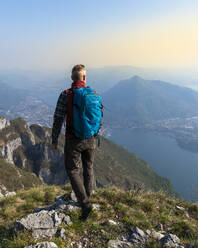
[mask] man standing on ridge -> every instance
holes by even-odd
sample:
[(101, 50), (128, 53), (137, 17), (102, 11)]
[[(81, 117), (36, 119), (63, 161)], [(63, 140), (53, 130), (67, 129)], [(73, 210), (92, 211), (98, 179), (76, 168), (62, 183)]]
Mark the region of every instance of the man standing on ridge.
[[(94, 160), (94, 155), (96, 147), (96, 137), (101, 126), (102, 120), (102, 102), (100, 97), (90, 88), (86, 86), (86, 70), (84, 65), (79, 64), (73, 67), (71, 77), (73, 81), (71, 88), (61, 93), (58, 99), (54, 115), (54, 119), (52, 131), (52, 148), (53, 150), (57, 149), (59, 135), (61, 131), (62, 125), (66, 118), (66, 135), (64, 155), (65, 168), (73, 189), (80, 205), (82, 209), (81, 220), (86, 220), (89, 215), (95, 210), (89, 200), (89, 198), (93, 190), (94, 180), (93, 164)], [(83, 181), (80, 176), (80, 163), (82, 159), (83, 173)]]

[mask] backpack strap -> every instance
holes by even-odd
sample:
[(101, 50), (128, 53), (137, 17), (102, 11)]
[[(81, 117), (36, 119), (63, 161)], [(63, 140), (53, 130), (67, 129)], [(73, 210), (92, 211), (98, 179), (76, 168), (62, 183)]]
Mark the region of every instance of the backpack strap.
[(73, 89), (71, 88), (65, 91), (67, 95), (66, 102), (66, 108), (67, 112), (66, 117), (66, 133), (73, 135)]

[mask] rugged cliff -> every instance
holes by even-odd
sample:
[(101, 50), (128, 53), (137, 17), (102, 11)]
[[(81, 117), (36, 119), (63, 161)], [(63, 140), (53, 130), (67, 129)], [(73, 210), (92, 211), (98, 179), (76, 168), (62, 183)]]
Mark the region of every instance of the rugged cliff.
[[(26, 171), (32, 172), (34, 173), (47, 184), (55, 184), (62, 185), (68, 182), (68, 178), (65, 171), (63, 160), (63, 153), (65, 137), (62, 133), (59, 140), (59, 149), (54, 152), (50, 149), (51, 137), (51, 129), (37, 125), (32, 125), (29, 127), (27, 123), (21, 118), (9, 121), (2, 117), (0, 118), (0, 158), (5, 161), (10, 163)], [(120, 187), (129, 189), (135, 186), (142, 187), (156, 191), (158, 190), (162, 190), (171, 195), (175, 194), (169, 181), (165, 178), (159, 176), (150, 168), (148, 164), (114, 143), (104, 138), (101, 138), (101, 147), (97, 148), (94, 167), (97, 186), (111, 185), (115, 185)]]

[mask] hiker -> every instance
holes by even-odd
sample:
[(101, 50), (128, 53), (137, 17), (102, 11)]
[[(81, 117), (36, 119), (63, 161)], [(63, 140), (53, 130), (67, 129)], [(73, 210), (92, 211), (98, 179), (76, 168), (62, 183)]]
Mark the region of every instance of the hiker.
[[(71, 88), (61, 93), (58, 99), (54, 115), (54, 119), (52, 133), (52, 149), (57, 150), (58, 138), (64, 121), (66, 120), (66, 136), (64, 152), (65, 169), (69, 178), (74, 192), (81, 207), (82, 211), (80, 218), (82, 220), (86, 220), (89, 215), (94, 211), (94, 209), (89, 199), (93, 190), (94, 182), (94, 174), (93, 169), (94, 155), (96, 147), (96, 138), (102, 125), (102, 114), (103, 110), (101, 99), (92, 89), (86, 86), (86, 71), (85, 66), (80, 64), (73, 67), (71, 77), (73, 81)], [(83, 181), (80, 175), (80, 164), (82, 160), (83, 174)]]

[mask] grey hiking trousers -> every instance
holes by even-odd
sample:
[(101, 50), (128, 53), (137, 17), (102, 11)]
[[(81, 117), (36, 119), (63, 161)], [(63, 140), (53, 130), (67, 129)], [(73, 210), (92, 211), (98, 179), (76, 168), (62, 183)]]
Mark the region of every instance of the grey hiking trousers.
[[(94, 157), (96, 146), (96, 141), (95, 137), (93, 137), (86, 139), (68, 138), (66, 137), (64, 157), (66, 171), (71, 183), (73, 189), (80, 205), (84, 209), (91, 206), (89, 198), (93, 190), (94, 182), (94, 174), (93, 167)], [(82, 160), (83, 174), (83, 178), (81, 178), (80, 173), (80, 166)]]

